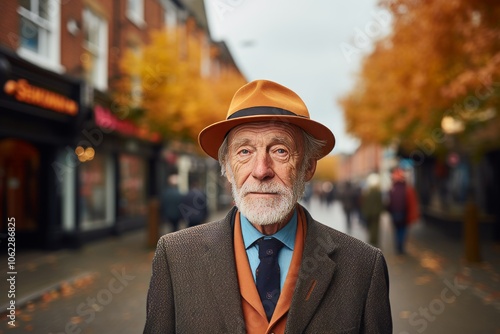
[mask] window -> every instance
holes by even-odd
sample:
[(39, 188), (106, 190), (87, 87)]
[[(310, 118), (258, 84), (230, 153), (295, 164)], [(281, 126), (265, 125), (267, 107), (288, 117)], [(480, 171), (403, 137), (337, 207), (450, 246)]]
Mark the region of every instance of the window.
[(80, 184), (80, 194), (79, 199), (80, 203), (81, 225), (82, 230), (89, 230), (106, 227), (112, 225), (114, 214), (114, 200), (113, 173), (111, 157), (104, 155), (96, 154), (93, 159), (81, 164), (79, 176)]
[(120, 181), (119, 188), (119, 194), (120, 198), (119, 205), (119, 215), (122, 217), (129, 217), (144, 216), (147, 210), (146, 205), (146, 165), (144, 160), (137, 156), (122, 154), (119, 159)]
[(87, 52), (88, 57), (86, 63), (86, 68), (87, 82), (92, 85), (101, 90), (106, 90), (107, 86), (107, 70), (108, 31), (107, 22), (98, 16), (89, 9), (84, 9), (83, 16), (84, 48)]
[(161, 2), (163, 6), (164, 10), (164, 22), (167, 29), (174, 29), (177, 25), (177, 7), (169, 0), (162, 0)]
[(140, 27), (142, 27), (145, 25), (144, 18), (144, 1), (142, 0), (127, 0), (127, 17), (135, 24)]
[(38, 65), (61, 73), (64, 70), (60, 64), (60, 3), (58, 0), (20, 0), (20, 7), (18, 7), (18, 12), (20, 16), (20, 45), (18, 51), (20, 56)]

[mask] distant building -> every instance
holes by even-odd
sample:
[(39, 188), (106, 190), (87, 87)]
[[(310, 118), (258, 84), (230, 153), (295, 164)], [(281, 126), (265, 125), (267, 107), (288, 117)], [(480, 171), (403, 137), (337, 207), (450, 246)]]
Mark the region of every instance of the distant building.
[(340, 157), (339, 162), (339, 182), (345, 182), (349, 181), (354, 182), (358, 182), (365, 179), (369, 174), (374, 172), (378, 173), (383, 170), (384, 162), (384, 149), (381, 145), (375, 144), (366, 144), (362, 143), (352, 154), (345, 154)]

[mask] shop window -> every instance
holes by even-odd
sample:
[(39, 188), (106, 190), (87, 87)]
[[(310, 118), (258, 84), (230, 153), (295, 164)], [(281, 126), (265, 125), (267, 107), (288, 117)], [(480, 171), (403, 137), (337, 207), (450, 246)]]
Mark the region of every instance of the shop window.
[(107, 156), (96, 154), (93, 159), (85, 162), (81, 164), (79, 173), (80, 185), (80, 194), (79, 199), (80, 203), (81, 225), (82, 230), (88, 230), (110, 226), (113, 222), (113, 205), (114, 201), (113, 194), (113, 173), (111, 159)]
[(141, 27), (141, 28), (145, 26), (144, 15), (144, 0), (127, 0), (127, 16), (129, 20), (130, 20), (139, 27)]
[(94, 86), (98, 89), (103, 90), (107, 89), (108, 56), (107, 52), (108, 48), (108, 23), (88, 8), (83, 11), (83, 22), (84, 42), (83, 46), (87, 53), (84, 63), (87, 76), (87, 82)]
[(119, 213), (121, 217), (127, 217), (142, 216), (146, 214), (146, 165), (144, 160), (137, 156), (122, 154), (119, 159), (120, 179), (119, 194), (120, 198), (119, 203)]
[(23, 232), (38, 230), (40, 197), (39, 196), (39, 172), (40, 158), (39, 151), (32, 145), (24, 141), (11, 139), (0, 140), (0, 208), (1, 230), (6, 232), (7, 226), (7, 218), (14, 218), (16, 225), (16, 231)]
[(57, 0), (20, 0), (18, 10), (20, 17), (20, 45), (18, 51), (20, 56), (42, 67), (59, 72), (63, 71), (60, 61), (60, 9), (61, 3)]

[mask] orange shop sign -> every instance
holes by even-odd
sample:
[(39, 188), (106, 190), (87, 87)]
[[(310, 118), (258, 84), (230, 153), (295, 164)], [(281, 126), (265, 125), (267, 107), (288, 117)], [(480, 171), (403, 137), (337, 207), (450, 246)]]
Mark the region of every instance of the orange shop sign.
[(8, 80), (4, 86), (4, 92), (9, 95), (11, 95), (18, 101), (65, 114), (73, 116), (78, 113), (78, 107), (77, 102), (60, 94), (53, 92), (37, 86), (31, 85), (26, 79), (20, 79), (18, 80)]

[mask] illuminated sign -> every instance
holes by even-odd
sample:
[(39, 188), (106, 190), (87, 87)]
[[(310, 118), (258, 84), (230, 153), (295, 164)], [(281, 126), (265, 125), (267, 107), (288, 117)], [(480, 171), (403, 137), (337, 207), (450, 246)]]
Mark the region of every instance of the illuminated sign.
[(18, 101), (69, 115), (74, 116), (78, 113), (78, 106), (77, 102), (62, 95), (30, 84), (27, 80), (23, 79), (16, 80), (8, 80), (4, 86), (4, 92), (9, 95), (11, 95)]
[(146, 140), (154, 142), (158, 142), (161, 138), (160, 134), (155, 132), (151, 132), (147, 129), (143, 127), (140, 127), (128, 120), (120, 119), (113, 115), (110, 110), (99, 105), (96, 105), (94, 109), (96, 125), (102, 128), (113, 130), (129, 136), (132, 136)]

